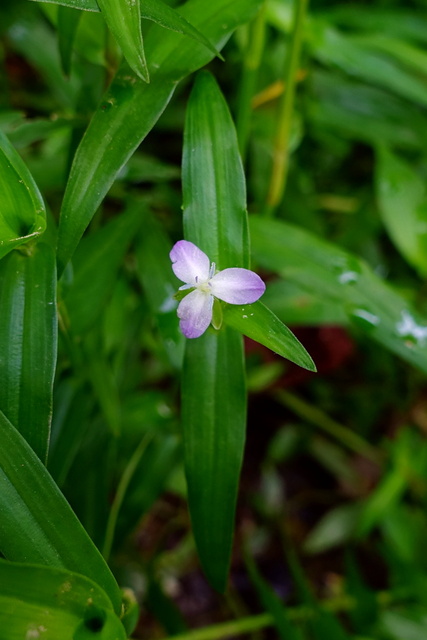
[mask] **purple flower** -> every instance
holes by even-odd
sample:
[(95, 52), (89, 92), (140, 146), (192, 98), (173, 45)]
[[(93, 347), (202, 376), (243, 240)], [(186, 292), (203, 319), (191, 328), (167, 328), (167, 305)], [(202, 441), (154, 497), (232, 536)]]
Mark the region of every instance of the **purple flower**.
[(215, 263), (210, 264), (209, 257), (193, 243), (182, 239), (176, 243), (170, 253), (173, 271), (178, 278), (185, 283), (179, 290), (194, 288), (194, 290), (184, 297), (179, 304), (177, 311), (180, 322), (180, 329), (186, 338), (197, 338), (205, 332), (211, 322), (214, 297), (232, 304), (250, 304), (259, 299), (265, 290), (265, 284), (257, 274), (252, 271), (241, 268), (228, 268), (215, 274)]

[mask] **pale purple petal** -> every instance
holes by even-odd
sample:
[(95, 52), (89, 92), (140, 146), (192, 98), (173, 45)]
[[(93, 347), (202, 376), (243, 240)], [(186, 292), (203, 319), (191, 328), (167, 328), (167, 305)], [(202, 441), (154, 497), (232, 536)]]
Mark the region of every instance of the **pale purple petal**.
[(210, 281), (211, 291), (214, 296), (228, 303), (235, 304), (249, 304), (254, 302), (259, 299), (265, 290), (265, 285), (261, 278), (254, 272), (243, 268), (228, 268), (216, 274)]
[(175, 244), (170, 253), (170, 257), (172, 261), (172, 268), (176, 276), (182, 281), (186, 283), (195, 285), (197, 281), (206, 281), (209, 276), (210, 262), (208, 256), (193, 243), (182, 239)]
[(185, 337), (190, 338), (196, 338), (202, 335), (208, 327), (212, 319), (212, 315), (213, 297), (208, 293), (196, 289), (182, 299), (178, 306), (177, 313), (180, 320), (180, 328)]

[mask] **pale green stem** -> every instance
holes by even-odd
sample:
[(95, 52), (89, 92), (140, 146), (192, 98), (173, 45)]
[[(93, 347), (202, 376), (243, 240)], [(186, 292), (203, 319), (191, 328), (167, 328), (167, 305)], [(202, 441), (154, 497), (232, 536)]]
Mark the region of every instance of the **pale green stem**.
[(134, 474), (142, 457), (148, 445), (152, 438), (152, 434), (146, 434), (133, 454), (128, 463), (122, 475), (111, 507), (107, 525), (103, 549), (103, 556), (107, 562), (111, 552), (119, 512), (125, 495)]
[(241, 156), (244, 164), (246, 157), (251, 124), (252, 106), (252, 99), (255, 93), (259, 67), (261, 62), (264, 47), (265, 35), (265, 10), (266, 4), (265, 1), (257, 15), (249, 26), (247, 50), (244, 58), (239, 95), (239, 99), (236, 126), (239, 145)]
[[(238, 636), (268, 627), (274, 626), (274, 620), (271, 614), (266, 613), (257, 615), (186, 632), (178, 635), (169, 636), (166, 640), (222, 640), (234, 636)], [(335, 613), (343, 611), (348, 611), (358, 606), (357, 599), (344, 595), (342, 596), (321, 601), (320, 602), (321, 607), (330, 612)], [(315, 610), (306, 606), (285, 609), (289, 618), (292, 622), (298, 622), (306, 620), (310, 618), (316, 614)], [(388, 592), (380, 592), (376, 595), (379, 606), (385, 606), (400, 598), (401, 594), (391, 594)], [(355, 636), (353, 640), (362, 640), (362, 638)], [(366, 636), (363, 640), (372, 640)]]
[(381, 459), (376, 449), (358, 435), (346, 427), (335, 421), (320, 409), (311, 405), (298, 396), (287, 391), (277, 391), (275, 395), (276, 399), (301, 418), (315, 425), (333, 437), (344, 445), (349, 449), (369, 459), (378, 464), (381, 464)]
[(308, 0), (295, 0), (295, 9), (291, 41), (289, 50), (287, 54), (284, 75), (284, 90), (278, 107), (278, 122), (274, 144), (272, 169), (266, 207), (266, 215), (272, 215), (282, 199), (287, 180), (289, 161), (289, 150), (297, 73), (299, 65), (304, 22), (308, 4)]

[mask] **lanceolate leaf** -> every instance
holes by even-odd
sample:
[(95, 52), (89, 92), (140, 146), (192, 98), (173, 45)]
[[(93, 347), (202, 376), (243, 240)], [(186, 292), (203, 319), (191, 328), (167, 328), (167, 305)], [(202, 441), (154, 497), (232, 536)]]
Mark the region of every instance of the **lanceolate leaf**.
[(187, 341), (182, 378), (182, 420), (184, 436), (185, 462), (191, 520), (201, 563), (210, 582), (219, 591), (225, 590), (232, 544), (236, 498), (245, 440), (246, 414), (246, 395), (242, 337), (232, 329), (226, 328), (218, 332), (209, 331), (198, 339)]
[(74, 639), (88, 640), (93, 637), (99, 640), (123, 640), (127, 637), (123, 626), (114, 612), (110, 601), (104, 592), (96, 583), (81, 575), (69, 571), (0, 560), (0, 629), (7, 629), (7, 640), (20, 640), (31, 637), (29, 633), (34, 632), (33, 638), (42, 633), (44, 640)]
[(262, 344), (278, 354), (311, 371), (316, 371), (315, 364), (303, 346), (294, 335), (262, 302), (259, 301), (253, 304), (244, 306), (236, 305), (227, 305), (224, 311), (224, 321), (230, 326), (236, 329), (248, 337)]
[[(178, 12), (161, 0), (140, 0), (139, 4), (140, 18), (150, 20), (167, 29), (184, 34), (203, 44), (216, 55), (219, 55), (216, 49), (204, 34), (196, 28)], [(66, 7), (76, 8), (88, 11), (99, 12), (101, 4), (94, 0), (35, 0), (38, 1), (62, 5)], [(110, 4), (116, 5), (117, 3), (109, 0)], [(121, 26), (116, 23), (119, 28)]]
[[(189, 496), (189, 505), (197, 547), (205, 573), (213, 586), (220, 591), (225, 589), (232, 544), (235, 506), (244, 445), (246, 421), (246, 396), (242, 336), (232, 329), (225, 327), (217, 333), (210, 330), (198, 339), (187, 340), (182, 379), (182, 418), (184, 434), (185, 462)], [(213, 77), (206, 72), (198, 76), (188, 104), (184, 138), (183, 169), (184, 237), (199, 246), (220, 269), (232, 266), (247, 266), (249, 258), (244, 176), (239, 154), (236, 133), (226, 103)]]
[(44, 204), (38, 188), (24, 162), (5, 136), (0, 131), (0, 259), (15, 247), (35, 238), (45, 230), (46, 224), (46, 214)]
[(236, 132), (226, 103), (213, 77), (207, 73), (198, 74), (192, 93), (188, 108), (184, 133), (183, 170), (183, 199), (185, 236), (206, 253), (219, 270), (231, 267), (249, 267), (249, 249), (246, 204), (246, 191), (244, 174), (238, 146)]
[(259, 264), (281, 275), (287, 280), (293, 281), (324, 300), (328, 299), (340, 305), (350, 321), (369, 336), (412, 364), (427, 372), (427, 321), (420, 316), (405, 299), (377, 276), (364, 261), (334, 245), (318, 238), (309, 232), (288, 223), (252, 216), (250, 220), (250, 226), (252, 234), (252, 250)]
[(43, 462), (46, 461), (48, 448), (52, 407), (52, 390), (56, 361), (57, 339), (56, 296), (56, 261), (51, 247), (43, 243), (39, 243), (25, 252), (13, 251), (0, 262), (0, 305), (1, 311), (0, 334), (0, 409), (18, 429)]
[[(115, 178), (117, 173), (154, 125), (168, 103), (179, 80), (209, 62), (213, 55), (204, 46), (173, 32), (166, 32), (154, 25), (146, 37), (145, 46), (151, 81), (150, 86), (142, 82), (127, 68), (120, 71), (95, 114), (76, 154), (63, 202), (59, 232), (58, 249), (58, 262), (61, 271), (72, 255), (84, 231)], [(189, 0), (181, 10), (181, 15), (203, 32), (216, 47), (221, 48), (234, 29), (252, 17), (259, 4), (259, 0), (219, 0), (212, 2), (205, 0)]]
[(144, 53), (143, 42), (141, 27), (141, 19), (140, 4), (138, 0), (97, 0), (100, 9), (108, 26), (122, 50), (123, 54), (131, 68), (138, 77), (147, 82), (150, 80)]
[(0, 440), (2, 444), (0, 448), (0, 550), (9, 561), (27, 562), (61, 568), (80, 573), (94, 581), (106, 592), (114, 607), (116, 614), (120, 612), (121, 595), (116, 582), (104, 560), (90, 539), (46, 469), (23, 438), (0, 411)]

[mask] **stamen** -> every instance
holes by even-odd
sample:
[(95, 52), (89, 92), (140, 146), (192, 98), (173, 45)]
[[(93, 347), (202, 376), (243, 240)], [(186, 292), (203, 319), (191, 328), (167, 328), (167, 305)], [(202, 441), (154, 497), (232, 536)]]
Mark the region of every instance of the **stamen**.
[(209, 273), (209, 279), (211, 279), (215, 274), (216, 268), (216, 264), (213, 262), (212, 262)]

